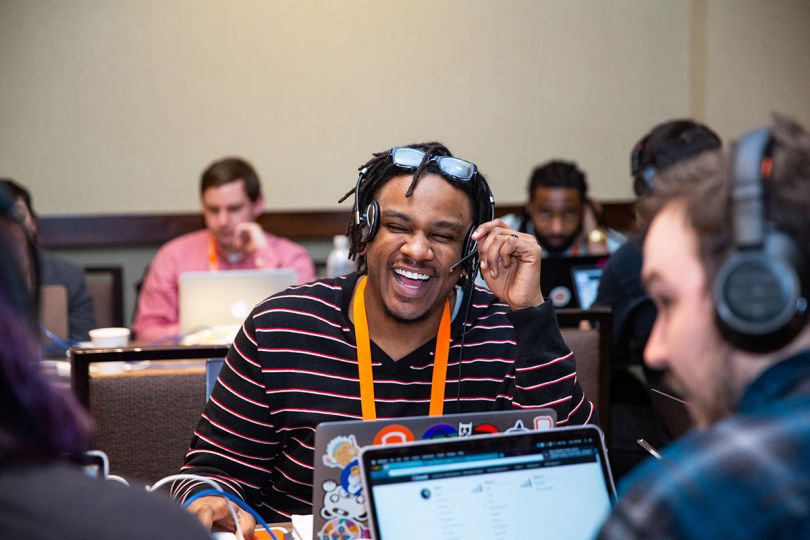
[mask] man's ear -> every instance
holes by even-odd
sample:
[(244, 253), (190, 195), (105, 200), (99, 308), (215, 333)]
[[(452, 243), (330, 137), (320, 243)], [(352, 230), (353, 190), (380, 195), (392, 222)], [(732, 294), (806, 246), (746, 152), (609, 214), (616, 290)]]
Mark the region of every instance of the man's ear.
[(264, 197), (260, 194), (255, 201), (254, 200), (251, 204), (252, 215), (254, 220), (261, 216), (264, 210)]

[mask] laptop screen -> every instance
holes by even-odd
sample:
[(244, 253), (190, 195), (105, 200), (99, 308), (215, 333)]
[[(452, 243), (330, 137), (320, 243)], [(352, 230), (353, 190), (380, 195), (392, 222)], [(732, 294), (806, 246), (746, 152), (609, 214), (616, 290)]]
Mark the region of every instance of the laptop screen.
[(600, 280), (603, 273), (603, 268), (596, 266), (578, 266), (571, 269), (572, 280), (574, 284), (578, 304), (581, 309), (589, 309), (595, 301), (597, 296)]
[(592, 538), (609, 512), (613, 498), (613, 486), (599, 431), (592, 427), (577, 427), (569, 429), (467, 438), (394, 447), (371, 447), (363, 451), (362, 464), (373, 527), (379, 540), (431, 539), (549, 538), (583, 539)]

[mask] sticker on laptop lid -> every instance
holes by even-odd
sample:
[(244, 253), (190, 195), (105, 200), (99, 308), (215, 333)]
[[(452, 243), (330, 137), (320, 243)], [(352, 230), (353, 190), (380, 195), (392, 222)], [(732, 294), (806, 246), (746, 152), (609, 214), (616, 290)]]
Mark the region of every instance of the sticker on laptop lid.
[(545, 415), (537, 416), (533, 419), (534, 430), (539, 431), (544, 431), (552, 429), (554, 426), (554, 420), (551, 416)]
[(374, 444), (378, 445), (399, 444), (414, 441), (415, 437), (411, 430), (405, 426), (398, 424), (391, 424), (381, 429), (374, 437)]

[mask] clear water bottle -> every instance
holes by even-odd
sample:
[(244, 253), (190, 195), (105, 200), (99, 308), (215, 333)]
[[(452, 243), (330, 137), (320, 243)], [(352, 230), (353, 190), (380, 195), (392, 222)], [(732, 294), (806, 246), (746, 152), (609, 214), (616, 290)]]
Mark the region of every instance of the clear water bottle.
[(349, 258), (349, 240), (347, 236), (343, 235), (335, 235), (333, 238), (333, 249), (329, 254), (327, 259), (326, 268), (327, 277), (335, 277), (348, 274), (355, 271), (356, 267), (355, 262)]

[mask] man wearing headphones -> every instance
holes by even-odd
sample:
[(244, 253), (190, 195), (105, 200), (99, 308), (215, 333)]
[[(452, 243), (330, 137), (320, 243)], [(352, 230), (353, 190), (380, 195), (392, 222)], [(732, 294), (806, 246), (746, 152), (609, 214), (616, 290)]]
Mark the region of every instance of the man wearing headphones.
[[(325, 421), (380, 418), (518, 408), (555, 407), (560, 425), (588, 423), (594, 419), (594, 410), (577, 382), (574, 356), (562, 341), (553, 310), (540, 295), (541, 250), (532, 235), (518, 233), (493, 218), (493, 199), (485, 179), (473, 163), (454, 157), (440, 143), (426, 143), (381, 151), (362, 167), (356, 186), (345, 196), (355, 195), (352, 223), (348, 227), (352, 256), (359, 258), (358, 273), (292, 287), (257, 306), (236, 337), (187, 455), (184, 472), (213, 476), (258, 509), (268, 521), (287, 521), (291, 513), (311, 513), (314, 426)], [(190, 507), (206, 525), (216, 521), (230, 527), (222, 499), (208, 497), (193, 502)], [(200, 488), (191, 481), (174, 486), (176, 496), (183, 499)], [(471, 285), (480, 255), (480, 268), (492, 292)], [(243, 513), (244, 529), (252, 529), (252, 518)]]
[[(595, 305), (613, 307), (613, 362), (637, 365), (641, 363), (643, 349), (655, 319), (655, 308), (641, 285), (642, 252), (643, 236), (633, 236), (618, 249), (607, 262), (601, 279)], [(630, 157), (634, 192), (640, 200), (651, 194), (655, 176), (678, 162), (721, 147), (721, 140), (709, 127), (688, 119), (677, 119), (658, 124), (634, 145)]]
[(772, 130), (758, 129), (742, 137), (729, 153), (710, 152), (656, 175), (654, 193), (645, 201), (643, 210), (650, 224), (644, 247), (643, 282), (659, 311), (645, 350), (645, 362), (653, 368), (667, 368), (680, 383), (699, 429), (666, 449), (660, 461), (649, 460), (628, 478), (623, 494), (600, 534), (600, 538), (810, 538), (810, 329), (807, 324), (808, 254), (810, 243), (810, 135), (786, 119), (776, 118)]
[[(644, 290), (641, 281), (643, 234), (631, 236), (609, 259), (602, 274), (595, 305), (612, 308), (611, 393), (616, 425), (627, 426), (612, 438), (611, 463), (615, 475), (621, 476), (649, 456), (636, 442), (640, 437), (659, 447), (672, 438), (652, 408), (648, 387), (672, 392), (672, 388), (662, 387), (661, 372), (645, 368), (643, 382), (634, 372), (642, 363), (643, 351), (656, 317), (655, 305)], [(656, 125), (633, 146), (630, 154), (631, 174), (634, 191), (640, 200), (651, 194), (655, 176), (678, 162), (721, 147), (721, 140), (709, 127), (688, 119), (675, 119)]]

